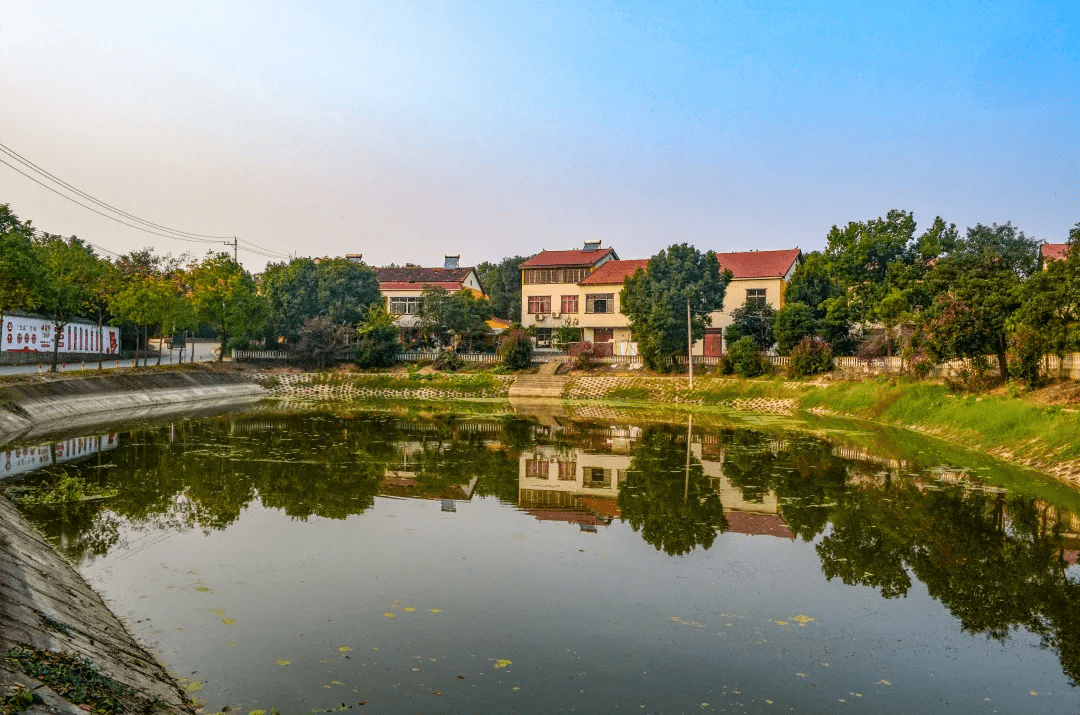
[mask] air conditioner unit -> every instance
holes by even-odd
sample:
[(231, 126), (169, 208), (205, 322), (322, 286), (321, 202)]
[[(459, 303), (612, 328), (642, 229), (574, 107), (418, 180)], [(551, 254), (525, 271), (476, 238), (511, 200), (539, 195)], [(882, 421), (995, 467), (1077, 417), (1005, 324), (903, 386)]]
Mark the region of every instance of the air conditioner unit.
[(558, 312), (554, 312), (550, 315), (553, 316), (551, 317), (556, 319), (560, 317), (560, 313)]
[(535, 322), (541, 322), (546, 318), (546, 314), (536, 313), (538, 314), (534, 314), (534, 318)]

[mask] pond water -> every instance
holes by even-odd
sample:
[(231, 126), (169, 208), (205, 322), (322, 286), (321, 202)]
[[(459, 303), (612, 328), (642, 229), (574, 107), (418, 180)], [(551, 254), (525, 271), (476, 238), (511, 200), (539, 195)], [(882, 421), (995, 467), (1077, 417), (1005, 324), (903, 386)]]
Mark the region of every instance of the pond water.
[[(325, 712), (349, 709), (372, 713), (735, 712), (1075, 712), (1080, 702), (1080, 585), (1077, 501), (1070, 491), (1000, 487), (1029, 479), (994, 464), (877, 434), (836, 433), (827, 438), (778, 426), (734, 427), (720, 423), (660, 424), (609, 419), (411, 418), (379, 414), (253, 414), (203, 418), (29, 447), (8, 458), (5, 485), (31, 520), (54, 541), (208, 712)], [(64, 507), (31, 501), (72, 476), (103, 496)]]

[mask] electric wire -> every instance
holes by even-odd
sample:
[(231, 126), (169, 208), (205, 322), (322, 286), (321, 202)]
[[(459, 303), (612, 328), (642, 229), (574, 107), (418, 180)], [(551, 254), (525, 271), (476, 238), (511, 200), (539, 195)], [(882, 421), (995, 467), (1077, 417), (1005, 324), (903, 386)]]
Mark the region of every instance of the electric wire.
[(141, 218), (98, 199), (63, 180), (30, 161), (2, 143), (0, 143), (0, 150), (12, 158), (27, 166), (80, 196), (100, 206), (137, 222), (154, 228), (195, 238), (216, 239), (232, 239), (232, 236), (221, 236), (201, 234), (174, 229)]
[[(0, 162), (20, 174), (61, 197), (97, 214), (121, 224), (150, 234), (181, 241), (194, 243), (236, 245), (237, 249), (242, 248), (249, 253), (266, 258), (287, 258), (287, 255), (232, 236), (218, 236), (188, 232), (170, 228), (144, 219), (115, 207), (84, 192), (40, 167), (0, 142), (0, 152), (37, 172), (69, 190), (101, 207), (144, 225), (136, 225), (105, 213), (85, 204), (47, 184), (1, 158)], [(161, 230), (152, 230), (144, 226), (148, 226)], [(246, 246), (238, 246), (239, 242)]]

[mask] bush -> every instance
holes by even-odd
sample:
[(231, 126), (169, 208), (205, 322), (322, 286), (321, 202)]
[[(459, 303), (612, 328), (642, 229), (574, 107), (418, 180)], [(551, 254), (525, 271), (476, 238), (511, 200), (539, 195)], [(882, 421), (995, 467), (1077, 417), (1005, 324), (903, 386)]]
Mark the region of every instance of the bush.
[(1032, 388), (1038, 387), (1042, 383), (1043, 377), (1041, 365), (1046, 346), (1037, 333), (1029, 328), (1023, 328), (1011, 337), (1008, 352), (1008, 366), (1009, 372)]
[(810, 336), (805, 336), (791, 349), (787, 373), (788, 377), (800, 377), (819, 374), (831, 371), (833, 367), (832, 352), (831, 347), (828, 343)]
[(347, 346), (347, 330), (345, 326), (336, 324), (324, 317), (314, 317), (306, 320), (299, 331), (299, 342), (294, 348), (294, 353), (302, 362), (314, 365), (320, 369), (324, 369), (329, 363), (337, 361), (344, 356)]
[(445, 350), (433, 361), (433, 366), (435, 370), (454, 372), (462, 366), (463, 362), (456, 354), (453, 350)]
[(735, 373), (744, 378), (753, 377), (770, 373), (772, 366), (758, 346), (753, 337), (746, 335), (730, 346), (729, 354), (734, 366)]
[(720, 361), (717, 367), (718, 372), (722, 375), (735, 375), (735, 363), (731, 356), (730, 352), (726, 352), (721, 355)]
[(506, 367), (512, 370), (528, 369), (531, 365), (532, 357), (532, 342), (525, 330), (519, 328), (504, 332), (499, 342), (498, 354)]
[(580, 341), (569, 346), (568, 353), (574, 360), (574, 365), (576, 368), (583, 369), (590, 367), (596, 351), (593, 343), (589, 341)]
[(395, 364), (400, 347), (399, 338), (399, 330), (394, 323), (394, 318), (383, 306), (376, 306), (369, 311), (364, 322), (357, 331), (358, 338), (356, 354), (356, 363), (361, 367), (389, 367)]

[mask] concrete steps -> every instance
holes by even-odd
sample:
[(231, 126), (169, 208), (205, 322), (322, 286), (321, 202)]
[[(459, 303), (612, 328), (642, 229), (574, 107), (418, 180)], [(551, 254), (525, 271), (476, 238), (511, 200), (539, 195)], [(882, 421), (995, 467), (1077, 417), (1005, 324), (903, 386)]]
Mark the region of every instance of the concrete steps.
[(558, 398), (562, 396), (563, 389), (569, 380), (567, 376), (558, 376), (551, 374), (520, 375), (509, 389), (509, 397), (535, 397)]

